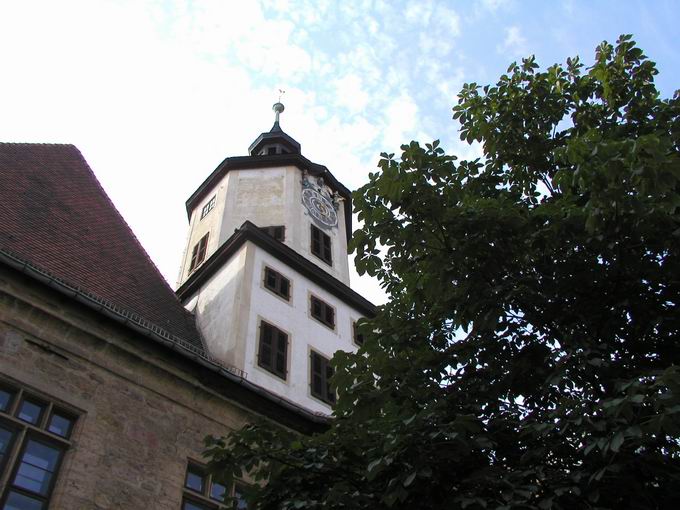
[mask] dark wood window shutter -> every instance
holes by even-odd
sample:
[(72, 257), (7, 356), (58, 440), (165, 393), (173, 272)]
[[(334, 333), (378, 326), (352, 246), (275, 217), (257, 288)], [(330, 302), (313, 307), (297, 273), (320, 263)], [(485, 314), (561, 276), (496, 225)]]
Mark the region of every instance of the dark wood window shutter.
[(333, 307), (315, 296), (311, 294), (310, 299), (311, 313), (312, 317), (321, 322), (330, 328), (335, 330), (335, 311)]
[(290, 298), (290, 281), (280, 273), (268, 267), (265, 267), (264, 286), (271, 291), (287, 300)]
[(314, 225), (311, 225), (311, 250), (313, 254), (328, 264), (332, 266), (332, 259), (331, 238), (320, 229)]
[(274, 326), (262, 320), (260, 328), (260, 342), (258, 354), (258, 364), (259, 366), (285, 380), (287, 376), (287, 357), (288, 335)]
[(285, 226), (269, 226), (262, 228), (266, 233), (274, 238), (282, 243), (285, 239)]
[(207, 249), (207, 245), (209, 234), (210, 233), (206, 233), (198, 242), (194, 247), (192, 251), (192, 255), (190, 264), (189, 271), (192, 271), (198, 267), (202, 263), (205, 258)]
[(330, 404), (334, 404), (336, 400), (335, 393), (331, 390), (330, 380), (334, 373), (328, 359), (313, 351), (311, 353), (311, 391), (312, 395)]

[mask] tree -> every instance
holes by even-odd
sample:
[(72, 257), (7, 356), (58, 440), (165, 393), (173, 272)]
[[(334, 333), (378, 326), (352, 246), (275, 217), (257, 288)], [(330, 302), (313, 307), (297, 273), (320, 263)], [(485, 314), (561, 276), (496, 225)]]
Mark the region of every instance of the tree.
[(208, 441), (212, 468), (227, 477), (249, 472), (264, 486), (252, 488), (253, 504), (262, 509), (459, 509), (680, 508), (680, 112), (680, 97), (662, 100), (652, 80), (657, 69), (628, 36), (622, 36), (615, 47), (605, 42), (597, 48), (594, 65), (586, 70), (576, 57), (541, 72), (533, 57), (512, 64), (495, 86), (464, 85), (453, 110), (463, 140), (480, 143), (485, 157), (467, 162), (445, 154), (438, 143), (404, 145), (400, 161), (385, 153), (368, 183), (354, 194), (355, 209), (363, 223), (352, 239), (357, 270), (376, 276), (391, 298), (375, 319), (362, 324), (365, 342), (358, 354), (338, 353), (333, 359), (338, 400), (332, 424), (325, 433), (306, 438), (255, 423), (225, 438)]

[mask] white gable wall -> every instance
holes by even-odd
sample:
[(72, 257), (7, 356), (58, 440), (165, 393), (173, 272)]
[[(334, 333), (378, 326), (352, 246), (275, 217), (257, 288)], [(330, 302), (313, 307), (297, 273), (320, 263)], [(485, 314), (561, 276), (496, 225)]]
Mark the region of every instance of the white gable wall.
[[(324, 289), (293, 270), (259, 247), (255, 247), (253, 269), (251, 277), (252, 295), (252, 303), (248, 320), (245, 359), (249, 380), (275, 393), (283, 396), (311, 410), (329, 414), (331, 407), (310, 395), (310, 348), (330, 359), (337, 350), (353, 351), (357, 349), (352, 340), (352, 321), (363, 317), (360, 313)], [(288, 376), (286, 382), (257, 366), (257, 347), (259, 339), (259, 326), (261, 319), (288, 333)], [(287, 277), (291, 282), (291, 298), (289, 303), (266, 289), (263, 285), (264, 266), (268, 266)], [(335, 331), (311, 317), (310, 313), (310, 294), (313, 294), (335, 308)]]
[[(211, 355), (224, 363), (243, 370), (248, 380), (270, 391), (313, 411), (330, 414), (330, 406), (312, 396), (310, 390), (310, 348), (330, 359), (337, 350), (356, 351), (352, 338), (352, 322), (362, 317), (362, 314), (251, 242), (246, 242), (233, 257), (214, 274), (188, 302), (188, 307), (196, 313), (198, 324)], [(263, 320), (288, 333), (287, 376), (285, 381), (258, 365), (257, 359), (260, 323)], [(291, 299), (287, 301), (264, 287), (263, 280), (265, 265), (291, 280)], [(335, 308), (335, 330), (331, 329), (310, 316), (310, 297), (311, 293)]]

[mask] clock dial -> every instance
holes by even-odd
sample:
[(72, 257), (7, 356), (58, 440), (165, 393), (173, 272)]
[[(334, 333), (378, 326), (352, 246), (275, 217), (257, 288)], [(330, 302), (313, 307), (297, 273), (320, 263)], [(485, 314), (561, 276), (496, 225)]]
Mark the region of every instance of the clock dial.
[(333, 227), (337, 225), (338, 221), (337, 214), (333, 205), (330, 201), (315, 190), (306, 187), (302, 192), (302, 201), (310, 214), (323, 225), (329, 227)]

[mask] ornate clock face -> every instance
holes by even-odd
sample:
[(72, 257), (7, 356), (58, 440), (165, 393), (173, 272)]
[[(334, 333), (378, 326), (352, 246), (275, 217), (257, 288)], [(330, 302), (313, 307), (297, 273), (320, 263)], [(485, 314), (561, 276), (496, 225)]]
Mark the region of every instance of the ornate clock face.
[(331, 202), (315, 190), (308, 188), (302, 189), (302, 201), (305, 206), (311, 215), (323, 225), (329, 227), (333, 227), (337, 225), (338, 221), (337, 214)]

